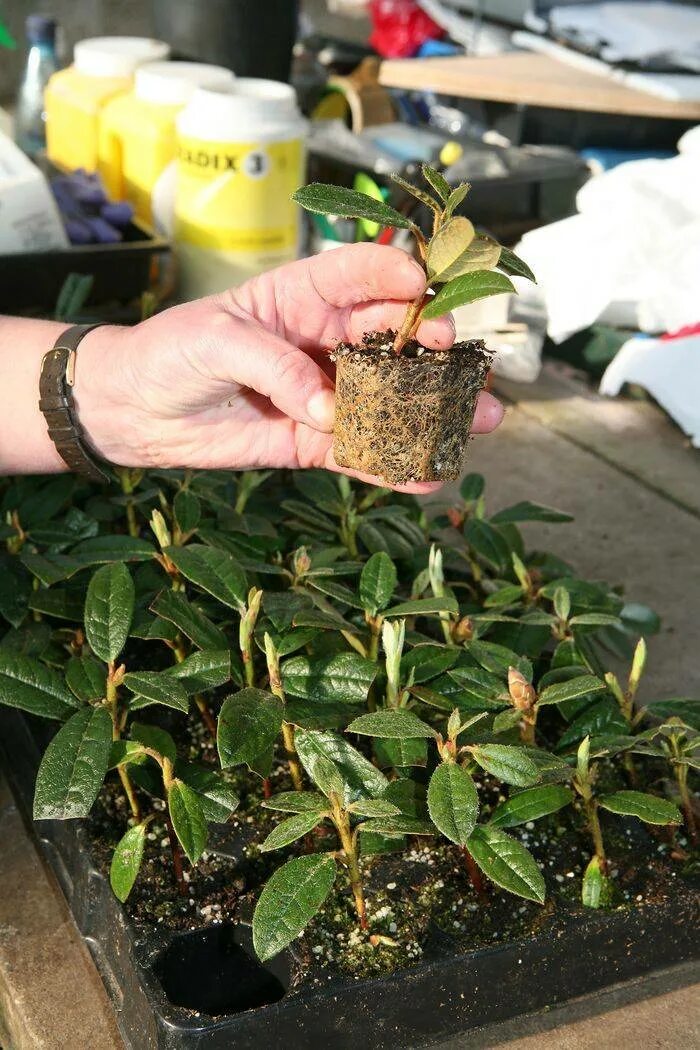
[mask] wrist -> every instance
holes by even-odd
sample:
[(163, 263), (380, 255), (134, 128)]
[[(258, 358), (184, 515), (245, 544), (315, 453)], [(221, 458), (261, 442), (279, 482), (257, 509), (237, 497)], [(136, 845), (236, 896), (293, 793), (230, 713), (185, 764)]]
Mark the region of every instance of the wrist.
[(90, 332), (82, 339), (76, 355), (73, 395), (77, 418), (86, 443), (93, 452), (109, 463), (120, 466), (138, 466), (138, 451), (134, 446), (134, 407), (133, 386), (129, 374), (130, 355), (128, 351), (131, 330), (126, 327), (103, 325)]

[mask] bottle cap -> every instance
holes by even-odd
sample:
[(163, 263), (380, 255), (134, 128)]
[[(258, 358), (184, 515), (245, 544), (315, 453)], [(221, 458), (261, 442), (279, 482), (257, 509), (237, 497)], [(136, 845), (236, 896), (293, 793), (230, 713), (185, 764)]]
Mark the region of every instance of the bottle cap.
[(86, 76), (99, 77), (127, 78), (133, 76), (137, 67), (147, 62), (166, 59), (170, 50), (168, 44), (154, 39), (133, 37), (101, 37), (87, 39), (76, 43), (74, 50), (75, 69)]
[(186, 105), (196, 88), (221, 89), (234, 82), (234, 73), (223, 67), (201, 63), (172, 61), (148, 62), (140, 67), (135, 72), (135, 93), (138, 99), (161, 105)]
[(30, 44), (37, 44), (44, 43), (53, 44), (55, 41), (57, 26), (57, 22), (53, 17), (40, 14), (32, 14), (27, 17), (25, 24), (27, 38)]

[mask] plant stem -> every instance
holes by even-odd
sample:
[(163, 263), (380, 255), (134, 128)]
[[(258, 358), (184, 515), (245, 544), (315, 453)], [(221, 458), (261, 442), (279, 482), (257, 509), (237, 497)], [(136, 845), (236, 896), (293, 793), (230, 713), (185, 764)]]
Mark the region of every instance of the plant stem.
[(487, 897), (486, 886), (483, 875), (470, 852), (467, 846), (461, 846), (461, 851), (469, 877), (472, 886), (477, 896), (481, 903), (487, 903)]
[(294, 728), (289, 722), (283, 722), (282, 729), (283, 740), (285, 749), (285, 756), (287, 760), (290, 774), (294, 788), (298, 791), (304, 791), (302, 768), (295, 748), (294, 739)]
[(409, 340), (414, 337), (420, 323), (420, 315), (424, 304), (427, 300), (427, 296), (423, 294), (409, 304), (404, 320), (399, 330), (396, 335), (393, 346), (394, 353), (398, 356), (402, 351)]
[[(195, 694), (194, 700), (200, 714), (205, 725), (213, 740), (216, 741), (217, 733), (217, 725), (206, 700), (201, 694)], [(178, 635), (173, 646), (173, 650), (176, 663), (181, 663), (186, 659), (187, 653), (185, 645), (182, 636)]]
[(357, 854), (355, 839), (351, 831), (348, 817), (339, 802), (332, 800), (333, 804), (332, 818), (334, 823), (344, 852), (357, 914), (361, 929), (367, 930), (368, 926), (362, 879)]
[[(119, 740), (121, 735), (120, 719), (117, 687), (114, 680), (115, 667), (113, 662), (109, 662), (106, 683), (106, 700), (112, 719), (112, 737), (113, 741)], [(119, 765), (117, 769), (131, 812), (137, 823), (141, 818), (140, 807), (131, 780), (125, 767)]]
[[(139, 536), (139, 527), (136, 515), (134, 501), (127, 498), (126, 505), (126, 514), (128, 530), (130, 536), (135, 537)], [(130, 469), (127, 466), (122, 468), (118, 468), (117, 472), (120, 482), (123, 494), (128, 497), (133, 493), (133, 486)]]
[(679, 791), (682, 807), (684, 813), (687, 828), (692, 844), (695, 845), (698, 838), (696, 821), (692, 798), (687, 786), (688, 770), (688, 766), (680, 763), (674, 763), (674, 771)]
[(520, 724), (520, 734), (522, 743), (528, 746), (534, 747), (536, 743), (535, 729), (537, 717), (537, 710), (533, 707), (530, 712), (525, 712), (522, 720)]
[(595, 853), (599, 861), (602, 873), (606, 873), (607, 861), (599, 818), (597, 802), (591, 796), (585, 797), (584, 795), (583, 801), (588, 825), (593, 841)]
[(165, 819), (171, 851), (174, 871), (179, 895), (187, 897), (189, 892), (186, 882), (184, 878), (182, 860), (182, 851), (169, 815), (166, 810)]

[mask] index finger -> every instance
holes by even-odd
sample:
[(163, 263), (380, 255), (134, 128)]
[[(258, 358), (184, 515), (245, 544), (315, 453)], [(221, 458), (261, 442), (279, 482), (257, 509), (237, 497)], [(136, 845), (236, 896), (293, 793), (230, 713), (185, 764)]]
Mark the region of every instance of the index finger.
[(368, 243), (359, 243), (338, 248), (313, 256), (306, 260), (308, 276), (316, 292), (332, 307), (343, 308), (366, 302), (381, 300), (409, 301), (418, 297), (426, 289), (426, 276), (421, 266), (409, 255), (401, 249)]

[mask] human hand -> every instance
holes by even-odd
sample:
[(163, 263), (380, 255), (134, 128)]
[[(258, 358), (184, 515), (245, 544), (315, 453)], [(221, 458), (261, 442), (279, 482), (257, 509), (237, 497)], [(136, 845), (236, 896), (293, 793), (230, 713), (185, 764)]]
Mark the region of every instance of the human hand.
[[(79, 351), (74, 391), (79, 417), (93, 447), (108, 460), (125, 466), (245, 469), (263, 467), (324, 468), (341, 471), (332, 457), (333, 369), (328, 353), (339, 340), (359, 341), (364, 331), (399, 327), (408, 303), (425, 287), (425, 273), (407, 254), (397, 249), (361, 243), (295, 262), (252, 279), (238, 289), (172, 308), (130, 329), (99, 329), (85, 337)], [(455, 334), (451, 317), (423, 322), (417, 336), (425, 346), (437, 349), (452, 346)], [(488, 393), (481, 394), (472, 432), (485, 434), (496, 427), (504, 414), (499, 402)], [(427, 492), (440, 486), (432, 483), (404, 486), (408, 491)], [(378, 480), (352, 471), (341, 470), (368, 482)]]

